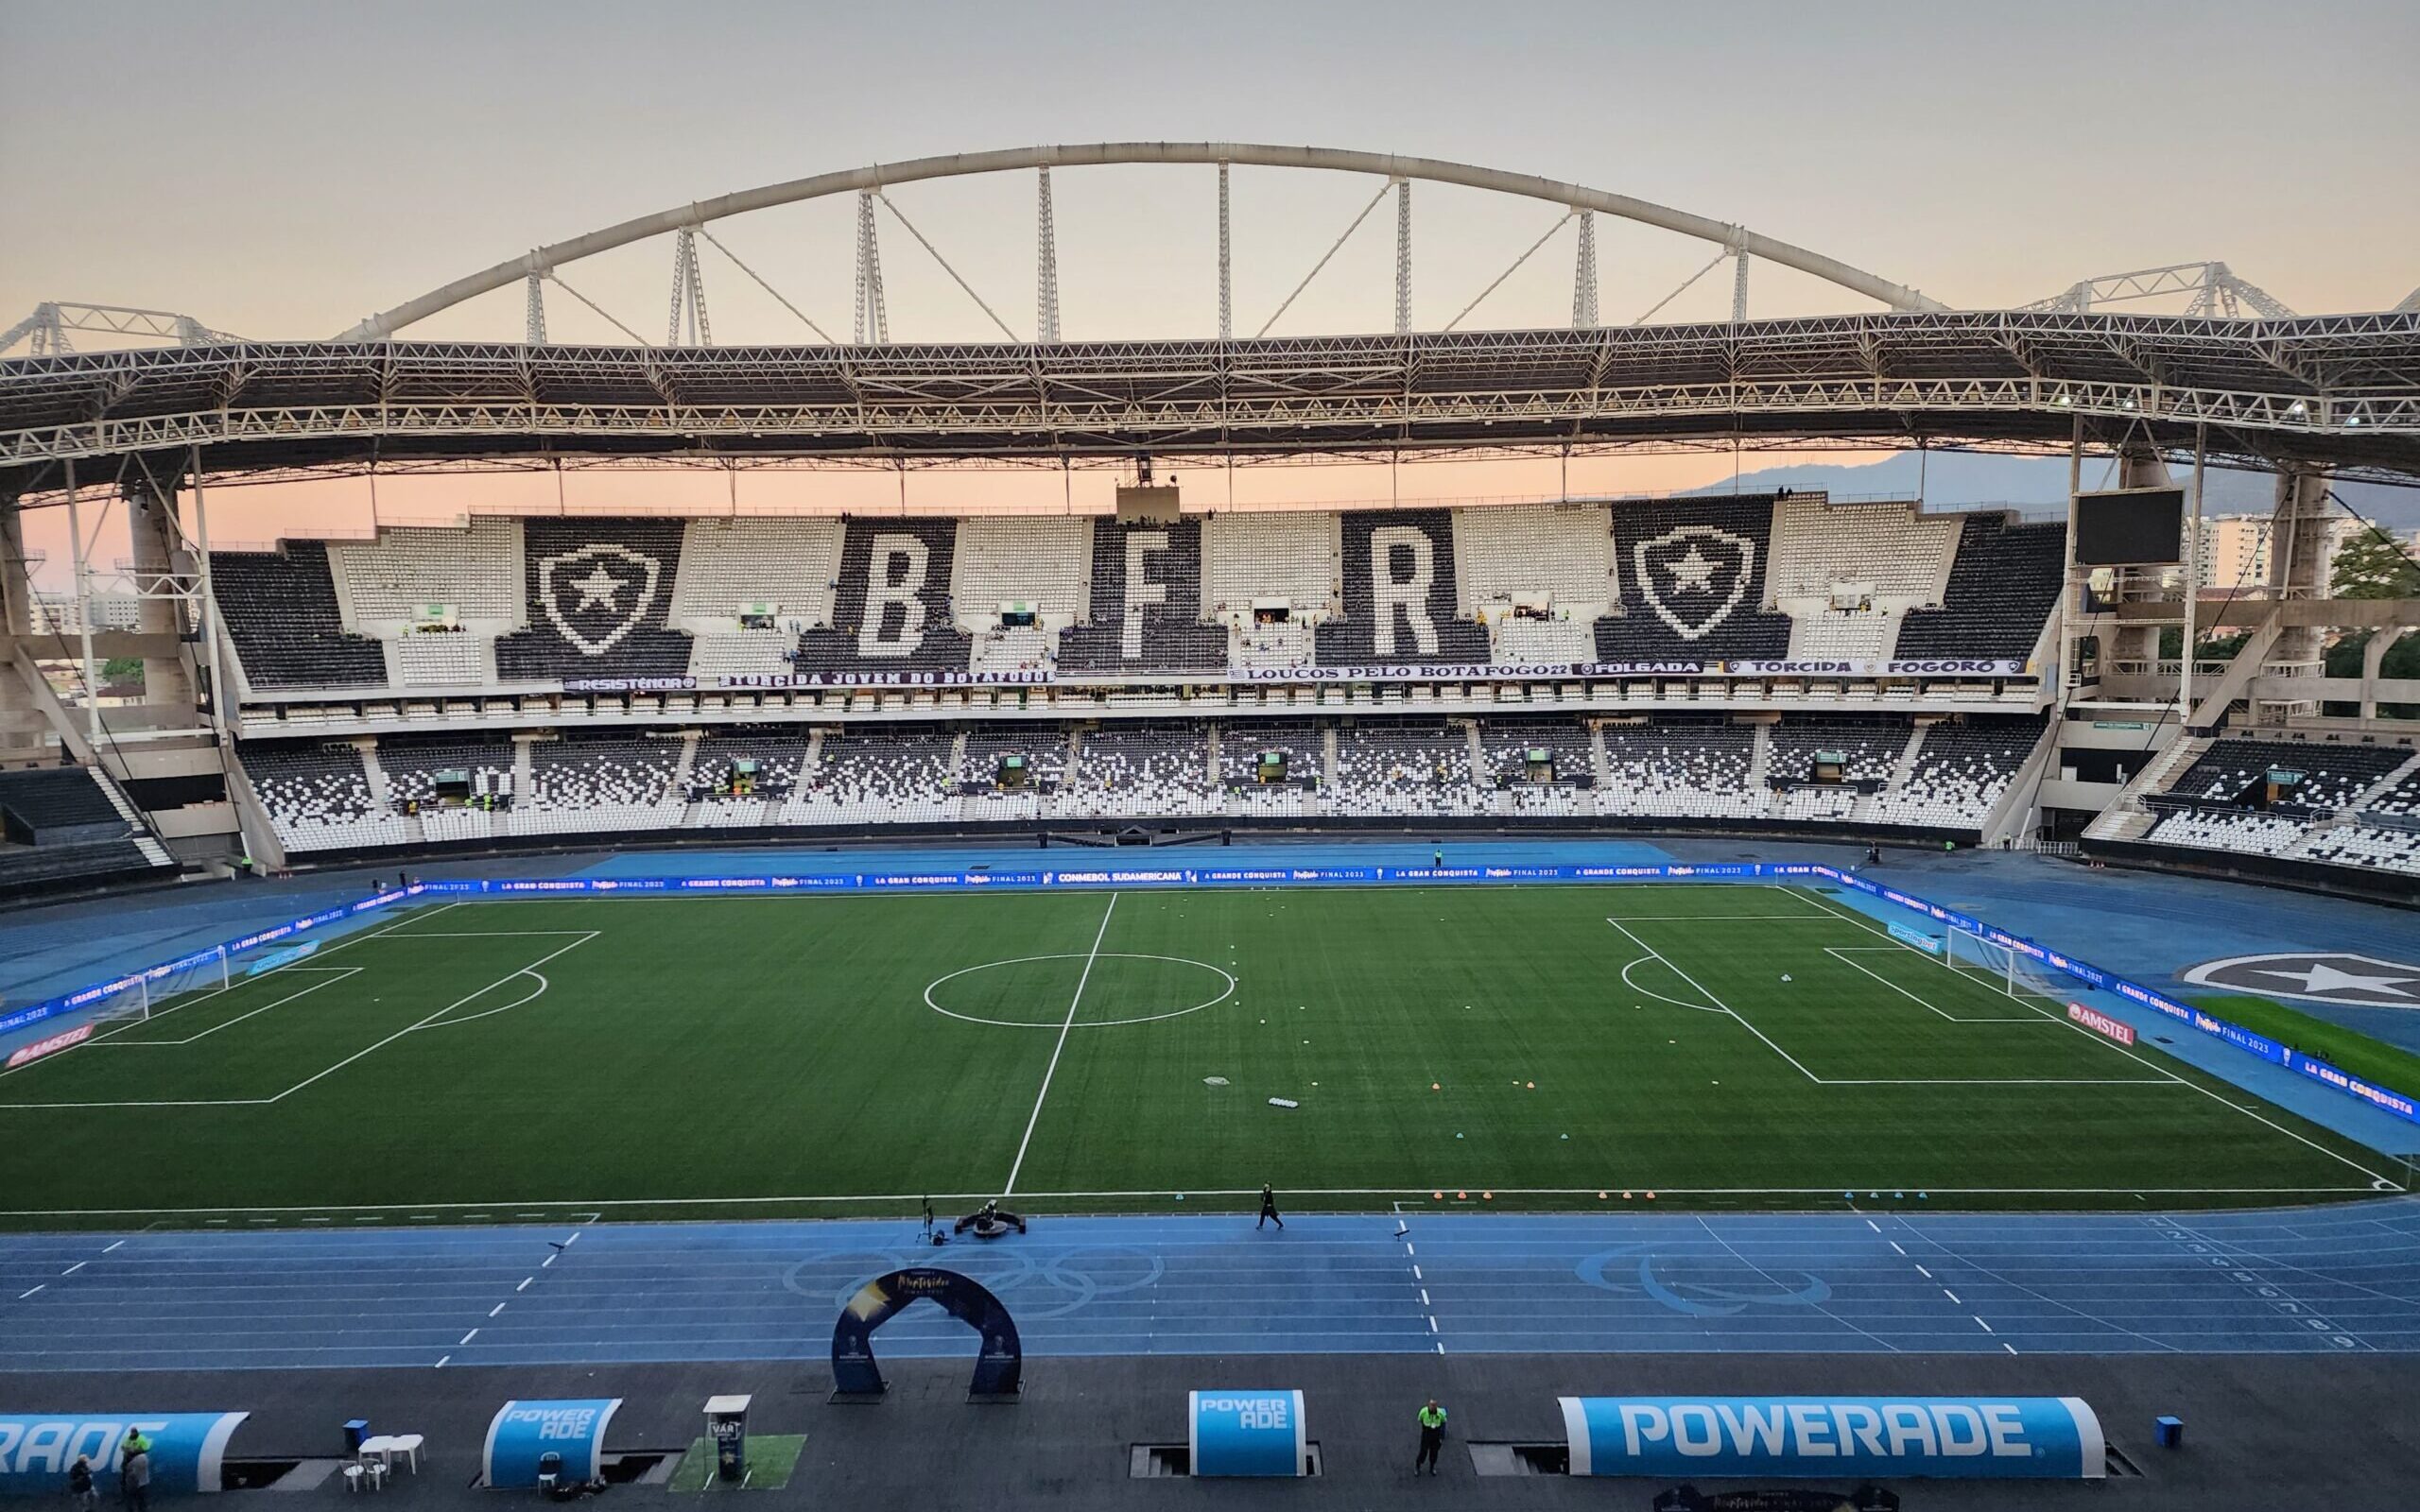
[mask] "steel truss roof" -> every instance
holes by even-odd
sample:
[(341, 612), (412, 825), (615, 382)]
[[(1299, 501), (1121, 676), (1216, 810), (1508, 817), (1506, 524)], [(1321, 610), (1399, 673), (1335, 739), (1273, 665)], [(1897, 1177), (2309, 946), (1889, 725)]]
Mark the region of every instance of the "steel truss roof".
[(210, 472), (240, 473), (353, 463), (553, 455), (908, 461), (1121, 455), (1201, 455), (1577, 447), (1661, 439), (1856, 437), (2065, 443), (2081, 417), (2087, 440), (2181, 447), (2205, 425), (2213, 453), (2245, 461), (2327, 464), (2354, 474), (2420, 480), (2420, 312), (2250, 320), (2059, 312), (1884, 312), (1796, 319), (1613, 328), (1217, 341), (664, 349), (449, 342), (262, 343), (57, 355), (0, 363), (0, 494), (54, 490), (69, 459), (88, 480), (116, 459), (201, 448)]

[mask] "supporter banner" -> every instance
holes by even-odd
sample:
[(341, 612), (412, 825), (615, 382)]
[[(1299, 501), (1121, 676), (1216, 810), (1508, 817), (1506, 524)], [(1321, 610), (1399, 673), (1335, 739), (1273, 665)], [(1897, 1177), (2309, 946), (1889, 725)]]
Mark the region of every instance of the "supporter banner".
[(203, 1413), (0, 1415), (0, 1495), (43, 1497), (66, 1504), (66, 1475), (79, 1455), (91, 1460), (97, 1486), (112, 1492), (120, 1451), (130, 1430), (139, 1430), (150, 1442), (151, 1491), (156, 1494), (218, 1493), (226, 1443), (250, 1415), (244, 1412)]
[(560, 1476), (568, 1481), (583, 1483), (600, 1478), (606, 1430), (622, 1399), (510, 1400), (500, 1408), (489, 1427), (483, 1450), (482, 1483), (490, 1488), (533, 1488), (539, 1485), (540, 1460), (548, 1453), (560, 1454)]
[(566, 693), (682, 692), (713, 689), (738, 691), (786, 689), (1167, 684), (1368, 683), (1458, 679), (1502, 680), (1632, 678), (1788, 677), (1820, 678), (1945, 677), (2020, 679), (2032, 675), (2025, 662), (2014, 659), (1942, 659), (1924, 660), (1576, 662), (1509, 665), (1482, 662), (1262, 667), (1237, 665), (1204, 671), (1171, 669), (1114, 675), (1061, 671), (1055, 667), (995, 671), (851, 667), (820, 672), (721, 675), (706, 679), (686, 676), (566, 679), (562, 685)]
[(1306, 1473), (1307, 1439), (1302, 1390), (1195, 1390), (1188, 1393), (1188, 1459), (1194, 1476), (1298, 1477)]
[(693, 691), (700, 687), (700, 679), (689, 676), (659, 676), (648, 677), (566, 679), (562, 685), (567, 693), (608, 692)]
[(2095, 1412), (2079, 1398), (1565, 1398), (1561, 1399), (1573, 1476), (1738, 1479), (1869, 1476), (1947, 1478), (2101, 1479), (2106, 1473), (2105, 1440)]
[[(960, 670), (907, 670), (890, 672), (854, 668), (827, 673), (728, 675), (717, 678), (715, 685), (726, 689), (775, 689), (841, 687), (1045, 685), (1060, 680), (1051, 671), (1038, 669), (980, 672)], [(1168, 673), (1170, 679), (1183, 679), (1185, 674)]]
[(2031, 674), (2025, 662), (2007, 659), (1943, 659), (1910, 660), (1846, 660), (1780, 661), (1733, 660), (1718, 663), (1720, 670), (1731, 676), (1874, 677), (1953, 676), (1998, 679), (2023, 678)]
[(2126, 1046), (2135, 1045), (2136, 1039), (2135, 1030), (2122, 1021), (2094, 1009), (2081, 1003), (2071, 1002), (2066, 1005), (2066, 1014), (2069, 1020)]

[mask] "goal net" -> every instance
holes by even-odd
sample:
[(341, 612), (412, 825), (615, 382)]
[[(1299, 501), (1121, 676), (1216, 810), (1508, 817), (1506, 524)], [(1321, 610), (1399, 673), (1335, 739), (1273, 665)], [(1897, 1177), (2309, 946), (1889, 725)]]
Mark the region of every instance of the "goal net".
[(296, 941), (288, 936), (270, 941), (233, 946), (214, 946), (140, 973), (95, 1011), (95, 1020), (142, 1019), (236, 988), (251, 977), (266, 974), (306, 958), (320, 947), (318, 939)]
[(2056, 970), (2021, 952), (1953, 927), (1945, 936), (1944, 962), (1949, 969), (1963, 975), (1983, 980), (2011, 997), (2034, 997), (2058, 1002), (2066, 990)]

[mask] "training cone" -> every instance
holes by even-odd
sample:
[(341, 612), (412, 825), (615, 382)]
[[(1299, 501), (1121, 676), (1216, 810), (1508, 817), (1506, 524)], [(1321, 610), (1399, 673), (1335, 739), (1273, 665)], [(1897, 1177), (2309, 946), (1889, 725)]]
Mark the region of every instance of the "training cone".
[(1598, 1199), (1601, 1201), (1608, 1199), (1608, 1194), (1604, 1191), (1599, 1191), (1597, 1194)]
[(1482, 1191), (1482, 1201), (1492, 1201), (1492, 1191)]
[(1443, 1200), (1443, 1194), (1442, 1191), (1436, 1191), (1432, 1193), (1432, 1200)]
[(1456, 1196), (1457, 1200), (1464, 1201), (1468, 1200), (1466, 1191), (1458, 1190)]
[(1432, 1091), (1437, 1091), (1442, 1090), (1441, 1083), (1432, 1082)]

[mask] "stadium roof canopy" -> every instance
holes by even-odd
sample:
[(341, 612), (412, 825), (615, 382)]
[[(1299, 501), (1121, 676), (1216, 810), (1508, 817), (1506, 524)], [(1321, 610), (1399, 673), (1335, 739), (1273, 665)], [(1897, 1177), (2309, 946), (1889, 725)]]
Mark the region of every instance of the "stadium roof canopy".
[(90, 484), (139, 456), (173, 471), (194, 447), (212, 474), (557, 456), (920, 463), (960, 459), (1155, 456), (1169, 460), (1316, 453), (1360, 455), (1435, 450), (1604, 449), (1664, 442), (1768, 447), (1794, 439), (1893, 445), (2015, 442), (2192, 447), (2201, 429), (2213, 457), (2243, 464), (2319, 463), (2353, 476), (2420, 482), (2420, 312), (2241, 320), (2096, 313), (1891, 311), (1836, 317), (1579, 329), (1223, 340), (673, 348), (409, 341), (247, 343), (0, 361), (0, 496), (56, 491), (69, 464)]

